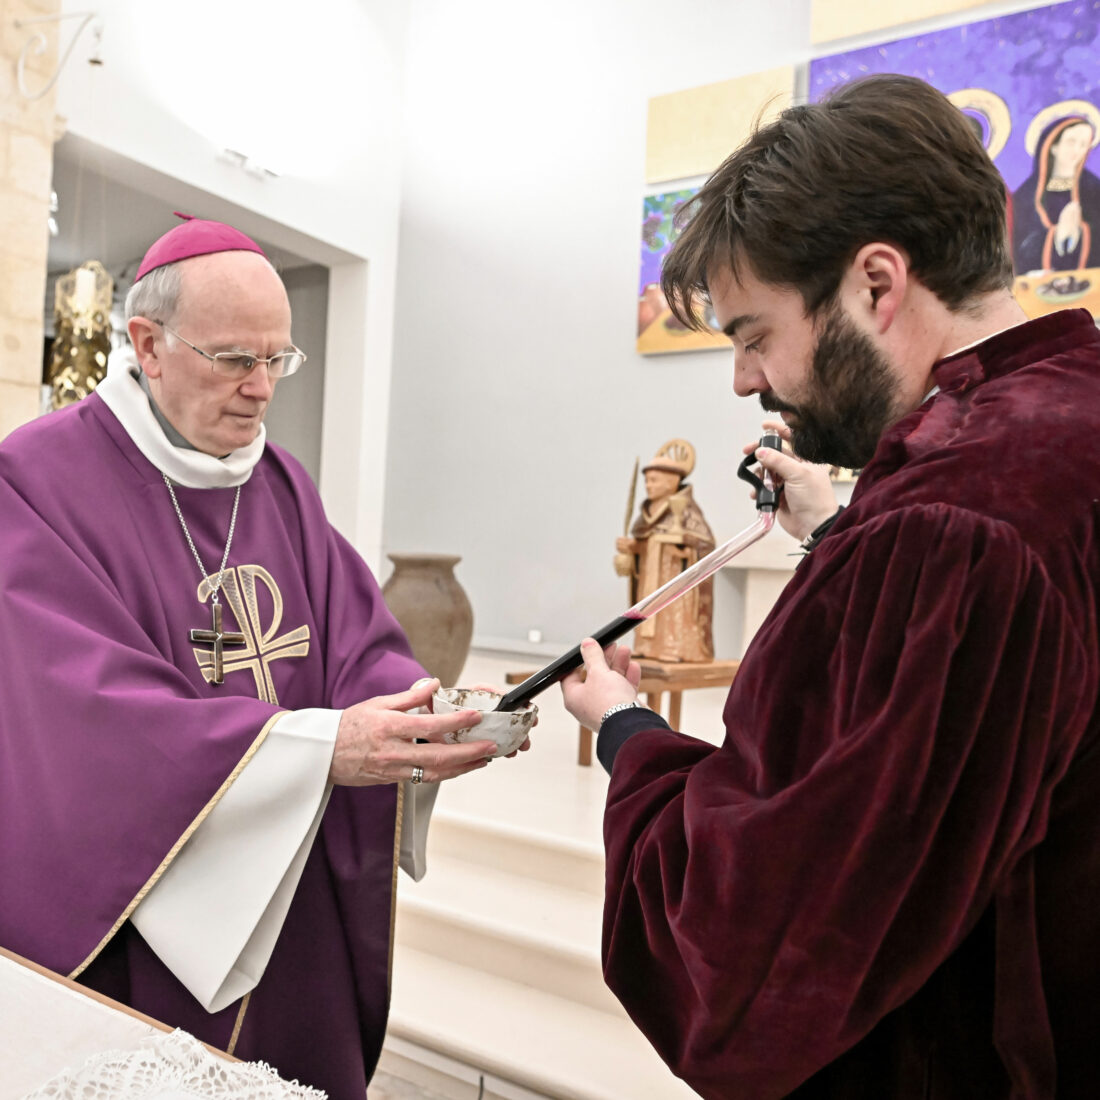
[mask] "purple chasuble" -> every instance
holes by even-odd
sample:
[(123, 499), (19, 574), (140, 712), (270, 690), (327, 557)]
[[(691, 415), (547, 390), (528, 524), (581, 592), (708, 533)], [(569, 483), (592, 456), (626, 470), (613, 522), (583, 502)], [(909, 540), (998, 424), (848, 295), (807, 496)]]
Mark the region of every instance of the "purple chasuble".
[(667, 1063), (705, 1098), (858, 1100), (1092, 1100), (1100, 1082), (1095, 1023), (1100, 1016), (1100, 662), (1100, 338), (1087, 311), (1061, 312), (1003, 332), (936, 365), (937, 395), (888, 429), (835, 528), (800, 566), (747, 651), (725, 707), (726, 739), (720, 748), (666, 729), (634, 733), (615, 756), (606, 809), (607, 888), (603, 943), (606, 980)]
[[(0, 446), (0, 806), (0, 945), (225, 1049), (239, 1015), (240, 1001), (217, 1014), (208, 1014), (155, 956), (126, 918), (144, 892), (280, 711), (314, 707), (341, 708), (370, 697), (404, 690), (423, 675), (365, 563), (326, 520), (317, 491), (296, 460), (270, 443), (241, 492), (240, 509), (224, 584), (224, 630), (244, 633), (245, 643), (224, 648), (224, 685), (209, 685), (210, 646), (189, 642), (191, 628), (210, 629), (210, 606), (161, 475), (142, 455), (98, 395), (16, 430)], [(249, 999), (234, 1053), (245, 1060), (264, 1059), (288, 1077), (325, 1089), (334, 1100), (361, 1100), (381, 1048), (388, 1008), (397, 788), (335, 788), (267, 970)], [(225, 544), (235, 489), (175, 489), (202, 561), (215, 575)]]

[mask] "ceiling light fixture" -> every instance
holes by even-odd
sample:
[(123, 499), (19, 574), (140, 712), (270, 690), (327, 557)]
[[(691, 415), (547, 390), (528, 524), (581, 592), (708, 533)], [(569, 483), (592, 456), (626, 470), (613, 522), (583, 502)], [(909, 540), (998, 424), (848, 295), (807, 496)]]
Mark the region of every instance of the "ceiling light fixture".
[(245, 154), (237, 150), (226, 148), (221, 151), (219, 159), (238, 167), (249, 175), (259, 180), (265, 180), (277, 177), (277, 173), (259, 164)]

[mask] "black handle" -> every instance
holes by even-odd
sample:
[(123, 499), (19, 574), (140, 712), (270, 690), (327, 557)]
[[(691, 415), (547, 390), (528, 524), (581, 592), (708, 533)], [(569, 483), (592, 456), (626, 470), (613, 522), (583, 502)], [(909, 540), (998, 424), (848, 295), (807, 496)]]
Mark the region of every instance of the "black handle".
[[(583, 664), (580, 648), (578, 644), (573, 648), (528, 678), (503, 697), (495, 709), (499, 711), (513, 711), (524, 705), (541, 692), (559, 681)], [(621, 637), (638, 625), (641, 619), (620, 616), (591, 635), (602, 648)]]
[[(741, 462), (736, 475), (754, 487), (757, 493), (756, 504), (757, 509), (763, 511), (774, 511), (778, 504), (780, 491), (767, 486), (761, 477), (754, 473), (750, 468), (757, 462), (755, 453), (751, 453)], [(782, 444), (779, 434), (770, 430), (763, 433), (758, 446), (781, 450)]]

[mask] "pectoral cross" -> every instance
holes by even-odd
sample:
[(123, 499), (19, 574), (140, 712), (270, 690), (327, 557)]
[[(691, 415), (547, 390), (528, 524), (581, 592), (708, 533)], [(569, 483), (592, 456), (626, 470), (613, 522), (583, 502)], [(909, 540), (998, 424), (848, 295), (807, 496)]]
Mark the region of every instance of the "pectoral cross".
[(247, 644), (244, 633), (222, 631), (222, 607), (216, 598), (211, 602), (212, 616), (212, 630), (192, 629), (189, 634), (191, 642), (213, 645), (213, 676), (210, 682), (215, 685), (224, 684), (223, 667), (223, 646), (227, 644), (240, 645)]

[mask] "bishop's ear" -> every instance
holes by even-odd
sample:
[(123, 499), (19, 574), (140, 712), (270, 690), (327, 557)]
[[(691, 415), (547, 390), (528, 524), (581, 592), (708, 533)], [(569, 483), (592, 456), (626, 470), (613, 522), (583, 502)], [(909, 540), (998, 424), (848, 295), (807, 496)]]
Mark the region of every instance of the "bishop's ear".
[(144, 317), (137, 316), (130, 319), (127, 325), (130, 338), (135, 351), (135, 355), (145, 374), (151, 378), (160, 377), (161, 365), (159, 361), (157, 339), (160, 330), (154, 322)]
[(904, 252), (889, 243), (877, 242), (863, 246), (855, 255), (843, 281), (849, 300), (856, 310), (862, 312), (867, 323), (880, 332), (885, 332), (892, 324), (903, 302), (908, 284), (908, 259)]

